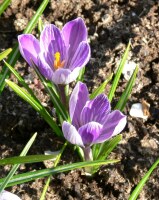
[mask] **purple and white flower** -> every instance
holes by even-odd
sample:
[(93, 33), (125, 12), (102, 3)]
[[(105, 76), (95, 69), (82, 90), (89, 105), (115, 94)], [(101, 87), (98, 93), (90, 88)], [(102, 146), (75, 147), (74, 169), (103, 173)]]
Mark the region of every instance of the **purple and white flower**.
[(31, 67), (33, 61), (40, 71), (42, 75), (56, 84), (68, 84), (73, 81), (78, 77), (80, 69), (85, 66), (88, 62), (90, 58), (90, 47), (87, 41), (87, 30), (83, 20), (80, 18), (71, 21), (65, 24), (61, 31), (53, 24), (46, 25), (41, 33), (40, 37), (40, 41), (31, 34), (23, 34), (18, 37), (19, 47), (21, 54)]
[[(68, 122), (64, 121), (62, 125), (62, 129), (65, 137), (70, 143), (77, 145), (83, 148), (83, 150), (89, 150), (92, 145), (98, 143), (102, 143), (107, 140), (120, 133), (124, 128), (126, 124), (126, 116), (117, 110), (111, 112), (110, 104), (108, 98), (103, 94), (98, 95), (95, 99), (91, 100), (89, 99), (89, 95), (88, 90), (85, 84), (78, 82), (73, 91), (70, 98), (69, 105), (69, 111), (72, 122), (72, 125)], [(85, 155), (85, 159), (87, 159), (88, 155)]]

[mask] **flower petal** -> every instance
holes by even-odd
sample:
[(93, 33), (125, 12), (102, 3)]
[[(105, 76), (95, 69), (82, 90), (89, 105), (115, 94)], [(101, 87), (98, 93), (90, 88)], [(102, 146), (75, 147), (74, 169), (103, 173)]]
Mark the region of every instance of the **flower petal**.
[(96, 122), (90, 122), (86, 124), (79, 128), (78, 131), (81, 137), (83, 142), (86, 147), (89, 146), (91, 146), (96, 140), (99, 136), (101, 132), (103, 126), (100, 124)]
[(52, 80), (53, 72), (54, 74), (53, 69), (49, 68), (51, 67), (49, 66), (47, 60), (46, 62), (46, 57), (45, 52), (41, 52), (38, 56), (38, 65), (37, 65), (42, 75), (46, 78), (50, 80)]
[(69, 82), (73, 82), (77, 78), (79, 74), (80, 68), (76, 68), (72, 71), (68, 69), (65, 69), (61, 68), (57, 70), (54, 72), (54, 73), (52, 77), (52, 81), (56, 84), (66, 84), (64, 85), (71, 83)]
[(98, 138), (96, 142), (98, 143), (102, 143), (103, 142), (120, 133), (124, 128), (126, 124), (127, 120), (126, 121), (126, 116), (121, 113), (120, 111), (116, 110), (114, 111), (108, 115), (104, 125), (103, 124), (103, 129), (101, 134)]
[(81, 82), (78, 82), (75, 87), (71, 95), (69, 103), (69, 108), (70, 116), (72, 120), (72, 124), (78, 129), (80, 126), (80, 115), (83, 108), (85, 104), (89, 97), (88, 97), (89, 95), (88, 90), (86, 85)]
[(64, 121), (62, 125), (62, 129), (64, 136), (66, 139), (67, 140), (71, 143), (79, 146), (84, 147), (84, 144), (83, 144), (81, 136), (79, 134), (74, 126), (69, 123), (65, 121)]
[(32, 64), (31, 60), (33, 60), (33, 61), (37, 66), (37, 58), (38, 54), (40, 51), (40, 47), (39, 42), (33, 35), (29, 34), (23, 34), (18, 36), (19, 47), (21, 54), (26, 61), (27, 61), (30, 66), (32, 66)]
[(69, 55), (72, 55), (73, 52), (75, 52), (79, 45), (82, 41), (86, 41), (87, 39), (87, 30), (84, 22), (82, 18), (78, 18), (76, 19), (71, 21), (65, 24), (65, 25), (62, 30), (62, 32), (65, 42), (66, 46), (70, 46), (69, 51)]
[(87, 102), (83, 109), (81, 113), (81, 117), (80, 120), (82, 124), (85, 124), (92, 121), (99, 122), (101, 124), (103, 124), (104, 123), (107, 116), (110, 111), (110, 104), (108, 98), (103, 94), (99, 94), (95, 99), (88, 101)]
[(77, 67), (84, 67), (88, 62), (90, 58), (90, 47), (88, 43), (84, 41), (80, 43), (73, 57), (72, 58), (68, 58), (68, 61), (66, 65), (69, 66), (66, 68), (75, 69)]
[(65, 44), (60, 31), (55, 25), (51, 24), (50, 25), (46, 25), (44, 29), (41, 33), (40, 38), (40, 47), (42, 50), (47, 52), (51, 54), (52, 56), (53, 61), (54, 59), (54, 54), (57, 52), (59, 52), (61, 57), (61, 61), (65, 60), (66, 53), (66, 49)]

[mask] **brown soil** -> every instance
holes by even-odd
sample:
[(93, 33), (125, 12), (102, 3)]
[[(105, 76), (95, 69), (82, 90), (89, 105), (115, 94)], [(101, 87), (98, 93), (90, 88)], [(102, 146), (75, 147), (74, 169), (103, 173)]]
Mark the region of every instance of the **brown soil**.
[[(129, 39), (132, 38), (132, 50), (130, 54), (129, 59), (139, 64), (140, 68), (136, 82), (131, 96), (124, 111), (128, 116), (128, 122), (123, 134), (123, 140), (111, 154), (109, 158), (117, 158), (122, 160), (119, 164), (104, 167), (92, 178), (83, 176), (81, 170), (78, 170), (60, 174), (53, 177), (48, 191), (46, 195), (46, 199), (61, 200), (97, 199), (102, 200), (126, 200), (141, 178), (159, 156), (159, 123), (158, 119), (159, 97), (159, 16), (159, 5), (158, 0), (110, 0), (79, 0), (66, 0), (54, 1), (52, 0), (46, 9), (42, 17), (44, 23), (53, 23), (60, 27), (68, 21), (80, 16), (84, 19), (87, 24), (91, 49), (91, 59), (86, 68), (85, 82), (89, 85), (90, 92), (95, 88), (112, 72), (114, 72)], [(29, 154), (41, 154), (46, 150), (59, 150), (63, 143), (54, 135), (49, 127), (43, 120), (28, 104), (23, 101), (6, 86), (0, 98), (0, 149), (2, 158), (18, 155), (34, 132), (38, 132), (38, 136), (36, 141), (30, 151)], [(22, 33), (27, 24), (39, 6), (41, 1), (35, 0), (14, 0), (1, 17), (0, 22), (0, 51), (13, 46), (17, 40), (17, 35)], [(16, 68), (34, 90), (43, 103), (47, 104), (51, 111), (51, 104), (43, 88), (38, 84), (34, 73), (21, 58), (16, 64)], [(45, 183), (45, 179), (39, 179), (33, 182), (22, 184), (7, 189), (17, 194), (24, 200), (35, 199), (39, 199)], [(143, 189), (139, 198), (141, 200), (155, 200), (159, 199), (158, 191), (159, 187), (158, 169), (156, 169)], [(143, 98), (150, 104), (150, 116), (147, 121), (137, 118), (133, 118), (129, 116), (129, 111), (132, 104), (137, 102), (141, 102)], [(60, 164), (76, 162), (80, 159), (73, 154), (73, 149), (69, 148), (65, 151)], [(44, 164), (40, 163), (31, 165), (21, 165), (18, 173), (45, 168)], [(126, 84), (126, 80), (122, 77), (113, 104), (118, 100)], [(5, 167), (0, 167), (0, 177), (4, 177), (11, 168), (7, 166)], [(106, 89), (106, 94), (109, 92), (110, 84)], [(11, 79), (16, 80), (12, 75)], [(37, 30), (32, 32), (36, 34)]]

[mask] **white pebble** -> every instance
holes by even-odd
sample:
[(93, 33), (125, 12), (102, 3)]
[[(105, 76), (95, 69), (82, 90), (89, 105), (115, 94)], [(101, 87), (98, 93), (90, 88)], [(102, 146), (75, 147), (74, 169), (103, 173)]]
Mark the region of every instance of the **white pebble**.
[(1, 194), (0, 195), (0, 200), (21, 200), (18, 196), (10, 192), (3, 190)]
[(142, 105), (141, 103), (136, 103), (132, 105), (129, 114), (130, 112), (130, 116), (135, 117), (142, 118), (146, 120), (147, 120), (148, 116), (144, 115)]

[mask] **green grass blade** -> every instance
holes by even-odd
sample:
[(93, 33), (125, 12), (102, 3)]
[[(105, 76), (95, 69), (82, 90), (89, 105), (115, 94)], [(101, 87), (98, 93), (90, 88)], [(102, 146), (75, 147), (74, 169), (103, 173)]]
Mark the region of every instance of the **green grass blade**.
[[(68, 143), (69, 142), (65, 142), (61, 150), (60, 149), (60, 153), (58, 154), (54, 163), (54, 167), (56, 167), (60, 160), (61, 156), (63, 153), (63, 152), (65, 149)], [(45, 198), (46, 193), (50, 183), (51, 179), (51, 175), (50, 175), (47, 180), (46, 185), (44, 187), (40, 200), (44, 200)]]
[(39, 35), (41, 33), (44, 27), (43, 22), (41, 18), (41, 16), (38, 21), (38, 29)]
[(80, 71), (79, 76), (78, 76), (76, 81), (78, 82), (79, 81), (83, 82), (84, 78), (85, 71), (85, 67), (83, 67)]
[(136, 200), (138, 196), (140, 193), (140, 192), (144, 186), (146, 182), (149, 178), (151, 174), (157, 166), (158, 164), (159, 166), (159, 160), (158, 158), (154, 164), (153, 164), (149, 170), (144, 176), (138, 184), (132, 193), (129, 198), (129, 200)]
[(125, 64), (127, 60), (130, 47), (130, 42), (129, 42), (127, 47), (125, 51), (121, 61), (120, 63), (114, 79), (112, 85), (112, 86), (109, 93), (108, 98), (111, 102), (114, 96), (114, 94), (116, 90), (121, 74)]
[(11, 48), (8, 49), (0, 53), (0, 61), (7, 57), (8, 55), (8, 53), (9, 55), (12, 50)]
[[(38, 21), (39, 18), (45, 9), (49, 1), (50, 0), (44, 0), (41, 4), (36, 13), (33, 17), (28, 25), (24, 31), (24, 33), (31, 33), (31, 32), (36, 25)], [(14, 46), (13, 50), (9, 56), (8, 60), (6, 61), (12, 66), (14, 66), (16, 62), (20, 55), (19, 50), (18, 43)], [(0, 95), (3, 90), (5, 85), (5, 80), (9, 75), (9, 69), (4, 66), (2, 72), (0, 82)]]
[(12, 0), (4, 0), (2, 4), (0, 6), (0, 17), (1, 15), (9, 5), (11, 1)]
[(103, 160), (107, 158), (108, 156), (113, 150), (116, 146), (122, 139), (122, 135), (120, 134), (111, 139), (101, 144), (97, 144), (93, 145), (92, 154), (93, 152), (93, 159), (96, 160)]
[(111, 74), (98, 88), (90, 95), (90, 99), (93, 99), (98, 95), (104, 92), (105, 88), (108, 83), (112, 78), (113, 74)]
[(15, 92), (22, 98), (32, 106), (45, 120), (55, 132), (58, 136), (62, 136), (63, 135), (62, 132), (55, 122), (53, 120), (49, 113), (44, 108), (41, 104), (34, 99), (27, 91), (20, 87), (16, 84), (13, 82), (9, 80), (6, 80), (6, 82), (13, 90)]
[[(2, 184), (0, 186), (0, 193), (2, 192), (9, 182), (20, 165), (18, 164), (17, 164), (13, 166), (11, 170), (7, 176), (8, 177), (3, 178)], [(33, 143), (37, 135), (37, 133), (35, 133), (28, 142), (21, 153), (20, 156), (25, 156), (29, 150)]]
[(51, 176), (49, 176), (43, 190), (42, 194), (40, 198), (40, 200), (45, 200), (45, 196), (49, 186), (51, 180)]
[[(89, 167), (104, 165), (115, 163), (119, 162), (119, 160), (108, 160), (106, 161), (92, 161), (82, 162), (70, 164), (59, 166), (55, 168), (46, 169), (30, 172), (25, 173), (17, 175), (14, 176), (9, 182), (7, 186), (7, 187), (22, 183), (27, 182), (34, 180), (38, 178), (42, 178), (47, 176), (54, 175), (58, 173), (64, 172), (80, 168)], [(0, 186), (3, 181), (4, 181), (3, 177), (1, 180), (0, 178)]]
[(42, 162), (42, 161), (56, 158), (57, 154), (53, 155), (53, 154), (51, 155), (31, 155), (19, 157), (19, 156), (9, 158), (1, 159), (0, 161), (0, 165), (16, 164), (31, 163)]
[(106, 159), (113, 150), (122, 139), (122, 135), (120, 134), (116, 136), (110, 140), (107, 141), (101, 144), (99, 152), (99, 154), (97, 154), (97, 158), (96, 159), (100, 160), (98, 159), (102, 160)]
[(128, 82), (126, 87), (119, 100), (116, 106), (115, 105), (115, 109), (117, 109), (121, 111), (123, 111), (124, 108), (131, 93), (133, 86), (135, 82), (138, 70), (138, 66), (137, 65), (129, 81)]
[(19, 81), (22, 86), (23, 84), (23, 86), (35, 100), (39, 102), (39, 101), (36, 97), (31, 89), (31, 87), (30, 89), (27, 83), (26, 85), (26, 82), (24, 80), (16, 70), (10, 65), (5, 61), (4, 62), (5, 64), (14, 75), (18, 80)]
[[(93, 145), (93, 150), (92, 148), (93, 155), (93, 159), (96, 160), (105, 160), (117, 145), (122, 139), (122, 135), (118, 135), (116, 136), (110, 140), (107, 141), (101, 144), (99, 144)], [(97, 166), (93, 168), (92, 173), (96, 173), (94, 172), (98, 171), (99, 167)]]
[(63, 120), (68, 120), (69, 118), (68, 114), (66, 110), (62, 104), (59, 98), (56, 94), (56, 93), (53, 88), (54, 87), (50, 87), (50, 84), (49, 86), (46, 80), (41, 74), (36, 66), (33, 64), (34, 65), (34, 69), (36, 72), (39, 78), (43, 84), (46, 90), (50, 96), (51, 99), (59, 115), (60, 114), (62, 116)]

